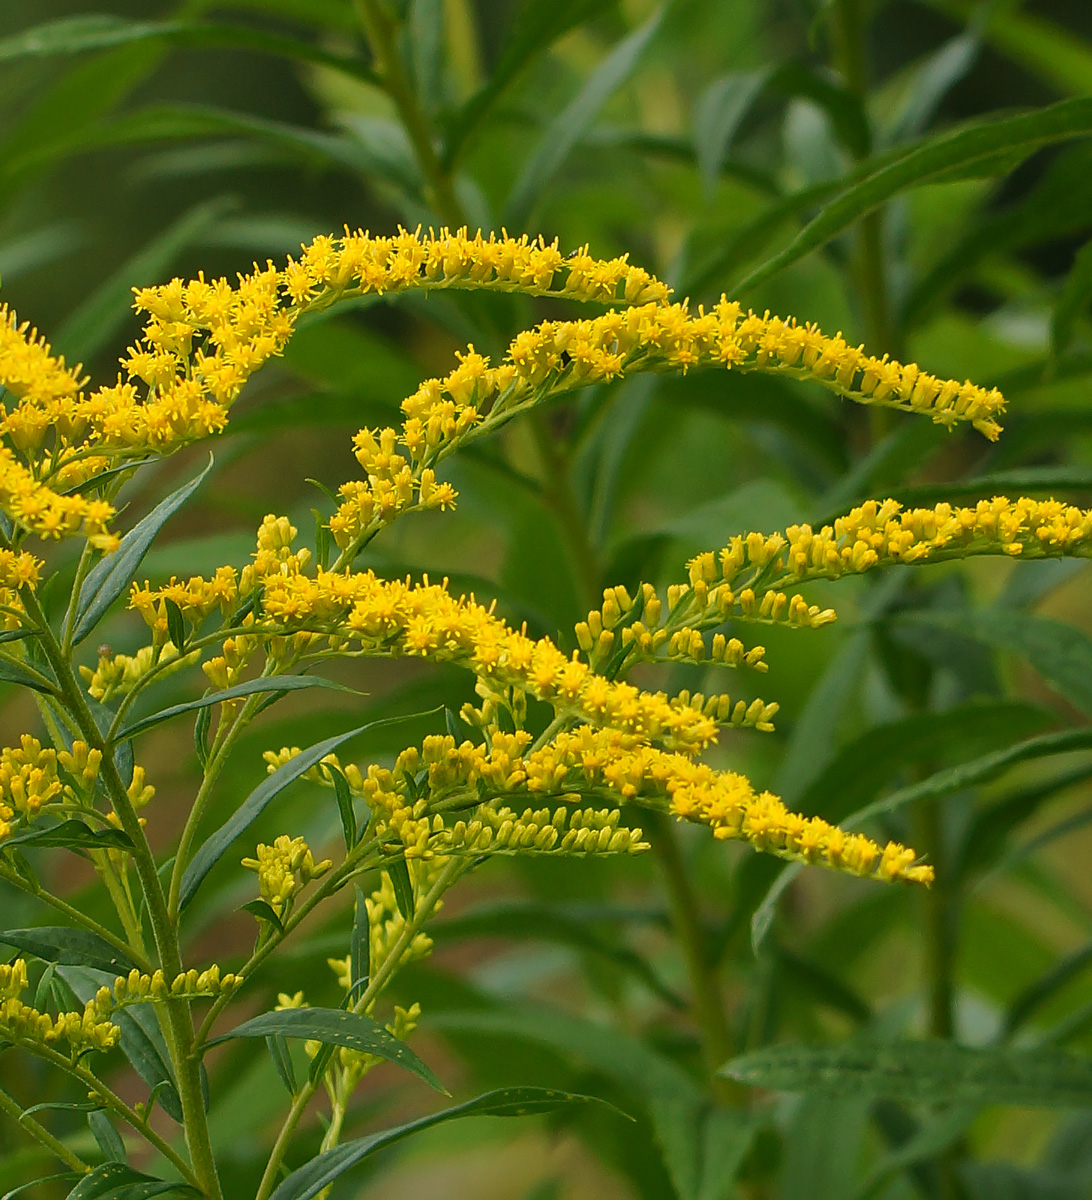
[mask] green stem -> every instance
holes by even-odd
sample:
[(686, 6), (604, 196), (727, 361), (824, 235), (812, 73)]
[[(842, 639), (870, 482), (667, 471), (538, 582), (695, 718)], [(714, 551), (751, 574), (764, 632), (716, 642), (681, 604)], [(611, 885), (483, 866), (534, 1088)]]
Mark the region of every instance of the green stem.
[(31, 1116), (25, 1114), (21, 1106), (4, 1090), (0, 1087), (0, 1111), (5, 1112), (30, 1135), (71, 1169), (82, 1174), (88, 1174), (92, 1168), (69, 1149)]
[(69, 602), (62, 625), (61, 647), (66, 656), (70, 658), (76, 625), (76, 618), (82, 586), (90, 567), (93, 551), (90, 542), (86, 540), (81, 553), (71, 591)]
[(955, 1035), (955, 990), (954, 975), (957, 945), (956, 899), (950, 886), (943, 835), (942, 813), (938, 800), (925, 800), (918, 807), (916, 838), (921, 853), (928, 856), (935, 868), (936, 880), (921, 898), (925, 908), (925, 970), (928, 992), (929, 1032), (934, 1037), (950, 1039)]
[(653, 849), (659, 864), (667, 893), (675, 931), (685, 958), (692, 994), (693, 1016), (701, 1032), (703, 1054), (714, 1092), (722, 1102), (739, 1103), (746, 1092), (733, 1081), (719, 1076), (715, 1073), (732, 1055), (732, 1040), (718, 974), (709, 959), (704, 928), (696, 895), (681, 853), (673, 822), (666, 815), (650, 813)]
[(433, 205), (439, 217), (453, 228), (463, 225), (463, 215), (450, 178), (442, 166), (427, 119), (419, 104), (396, 45), (397, 25), (384, 10), (381, 0), (354, 0), (356, 10), (364, 29), (374, 57), (376, 73), (395, 105), (412, 145), (426, 183), (426, 197)]
[[(353, 1007), (353, 1012), (364, 1012), (370, 1007), (398, 967), (403, 954), (443, 894), (469, 865), (464, 859), (451, 858), (424, 898), (418, 902), (413, 918), (406, 922), (383, 963), (370, 980), (368, 986)], [(319, 1081), (308, 1081), (296, 1097), (278, 1135), (254, 1200), (267, 1200), (273, 1190), (281, 1164), (295, 1129), (319, 1086)]]
[[(115, 762), (112, 743), (104, 739), (33, 589), (25, 585), (19, 593), (28, 616), (39, 629), (43, 650), (55, 674), (63, 700), (79, 726), (87, 744), (103, 753), (99, 775), (121, 826), (132, 842), (131, 854), (140, 881), (153, 932), (159, 964), (168, 980), (181, 973), (182, 965), (176, 928), (170, 919), (155, 860)], [(194, 1055), (194, 1031), (189, 1008), (185, 1001), (167, 1000), (164, 1006), (169, 1033), (168, 1042), (175, 1068), (187, 1142), (195, 1172), (203, 1191), (213, 1200), (222, 1200), (204, 1105), (199, 1058)]]

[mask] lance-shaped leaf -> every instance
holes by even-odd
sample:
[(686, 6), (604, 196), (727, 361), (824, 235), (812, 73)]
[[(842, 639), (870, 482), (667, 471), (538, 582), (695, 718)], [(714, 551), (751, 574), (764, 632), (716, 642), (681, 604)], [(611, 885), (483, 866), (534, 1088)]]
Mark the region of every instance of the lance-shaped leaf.
[(0, 681), (13, 683), (47, 695), (56, 695), (58, 690), (55, 684), (46, 676), (35, 670), (5, 657), (0, 656)]
[(124, 1163), (108, 1162), (96, 1168), (84, 1177), (68, 1194), (65, 1200), (143, 1200), (172, 1193), (179, 1195), (196, 1195), (198, 1190), (185, 1183), (163, 1180), (135, 1170)]
[(422, 1078), (438, 1091), (447, 1093), (433, 1072), (408, 1046), (367, 1014), (339, 1009), (309, 1007), (288, 1009), (261, 1014), (230, 1031), (207, 1042), (207, 1046), (238, 1038), (265, 1038), (277, 1035), (319, 1041), (328, 1046), (340, 1046), (360, 1052), (365, 1052), (401, 1066)]
[(906, 150), (885, 155), (866, 163), (848, 179), (846, 189), (817, 215), (783, 251), (765, 263), (738, 285), (738, 292), (755, 287), (837, 236), (859, 219), (902, 191), (946, 178), (954, 179), (976, 174), (995, 174), (1016, 165), (1042, 146), (1092, 133), (1092, 100), (1081, 98), (1061, 102), (1033, 112), (1003, 119), (980, 122), (922, 140)]
[(128, 849), (132, 847), (132, 842), (124, 831), (112, 828), (93, 830), (85, 823), (73, 818), (47, 828), (33, 828), (23, 833), (6, 838), (3, 844), (6, 849), (16, 845), (26, 847), (88, 849)]
[(163, 526), (196, 490), (212, 468), (213, 462), (211, 454), (209, 463), (199, 475), (166, 498), (121, 539), (118, 549), (101, 560), (84, 580), (77, 605), (73, 644), (77, 644), (89, 635), (114, 602), (130, 585), (145, 555)]
[(176, 716), (210, 707), (235, 699), (261, 693), (276, 694), (319, 687), (350, 692), (354, 690), (319, 676), (300, 675), (262, 677), (244, 682), (223, 690), (211, 693), (194, 700), (174, 705), (143, 718), (126, 727), (118, 735), (118, 741), (128, 739)]
[(310, 1200), (351, 1168), (372, 1154), (417, 1132), (454, 1119), (471, 1116), (521, 1116), (550, 1112), (562, 1108), (595, 1103), (619, 1111), (598, 1098), (535, 1087), (503, 1089), (487, 1093), (473, 1100), (396, 1127), (360, 1138), (327, 1151), (292, 1173), (277, 1187), (270, 1200)]
[(45, 926), (29, 929), (3, 930), (0, 934), (0, 942), (32, 954), (45, 961), (64, 965), (92, 967), (118, 975), (125, 974), (137, 964), (106, 940), (89, 930), (59, 926)]
[(1002, 1104), (1026, 1107), (1086, 1107), (1092, 1104), (1092, 1061), (1046, 1047), (1018, 1050), (1005, 1047), (968, 1047), (938, 1040), (886, 1043), (863, 1039), (832, 1046), (775, 1046), (738, 1057), (721, 1069), (721, 1074), (747, 1084), (778, 1091), (884, 1097), (924, 1104)]
[(313, 745), (283, 765), (254, 789), (232, 817), (202, 843), (201, 848), (186, 868), (181, 887), (180, 902), (183, 907), (187, 905), (208, 873), (234, 840), (252, 824), (271, 801), (291, 783), (313, 767), (339, 746), (360, 734), (386, 725), (414, 719), (422, 714), (385, 718), (331, 737)]

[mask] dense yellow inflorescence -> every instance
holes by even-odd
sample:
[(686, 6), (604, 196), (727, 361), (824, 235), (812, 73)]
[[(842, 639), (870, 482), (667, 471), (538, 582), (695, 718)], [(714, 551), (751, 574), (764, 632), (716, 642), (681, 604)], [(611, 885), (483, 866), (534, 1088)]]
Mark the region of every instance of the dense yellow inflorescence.
[(333, 867), (332, 860), (326, 859), (316, 863), (311, 850), (304, 838), (282, 835), (277, 837), (272, 845), (257, 844), (255, 858), (243, 858), (242, 865), (257, 872), (261, 896), (279, 917), (298, 892), (313, 880), (322, 876)]
[(102, 1016), (94, 1000), (87, 1003), (82, 1012), (68, 1011), (52, 1016), (24, 1003), (20, 998), (28, 985), (26, 962), (17, 958), (13, 964), (0, 965), (0, 1039), (17, 1043), (45, 1046), (55, 1050), (57, 1041), (65, 1041), (74, 1055), (89, 1050), (107, 1050), (116, 1045), (120, 1037), (120, 1028)]
[(9, 836), (12, 830), (11, 821), (17, 816), (24, 821), (32, 820), (46, 804), (59, 798), (63, 790), (63, 782), (57, 777), (58, 753), (51, 748), (43, 748), (39, 740), (28, 734), (23, 734), (19, 748), (0, 749), (0, 841)]

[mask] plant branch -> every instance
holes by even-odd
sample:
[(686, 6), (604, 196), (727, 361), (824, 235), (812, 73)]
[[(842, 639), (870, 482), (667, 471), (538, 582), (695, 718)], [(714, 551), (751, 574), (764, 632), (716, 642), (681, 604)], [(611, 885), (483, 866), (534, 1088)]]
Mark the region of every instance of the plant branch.
[(24, 1130), (71, 1169), (82, 1174), (88, 1174), (92, 1168), (69, 1149), (43, 1126), (31, 1116), (26, 1114), (21, 1107), (4, 1089), (0, 1088), (0, 1111), (4, 1112), (20, 1125)]

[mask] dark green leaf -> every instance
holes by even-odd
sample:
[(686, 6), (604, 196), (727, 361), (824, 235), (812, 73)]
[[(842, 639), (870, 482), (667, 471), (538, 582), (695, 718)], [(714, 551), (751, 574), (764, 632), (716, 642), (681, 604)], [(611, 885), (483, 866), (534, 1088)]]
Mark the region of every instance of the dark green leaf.
[(212, 709), (207, 707), (199, 710), (194, 726), (194, 743), (199, 763), (203, 772), (207, 769), (208, 755), (208, 735), (211, 723)]
[(1076, 255), (1054, 307), (1052, 323), (1052, 353), (1056, 356), (1064, 354), (1071, 344), (1079, 317), (1086, 314), (1092, 297), (1092, 241), (1086, 242)]
[(23, 833), (4, 839), (4, 850), (13, 846), (85, 849), (130, 849), (133, 843), (122, 830), (112, 828), (93, 830), (83, 822), (72, 818), (52, 827), (41, 829), (33, 828)]
[(294, 1068), (286, 1039), (282, 1034), (271, 1034), (266, 1037), (266, 1044), (274, 1063), (278, 1075), (289, 1094), (294, 1097), (298, 1090)]
[(172, 600), (166, 597), (165, 602), (169, 638), (179, 652), (184, 648), (186, 640), (186, 629), (183, 615), (179, 606)]
[(1048, 618), (993, 608), (972, 613), (929, 611), (900, 614), (896, 619), (896, 624), (928, 629), (933, 628), (954, 632), (997, 648), (1013, 651), (1028, 661), (1042, 677), (1084, 714), (1092, 715), (1092, 637), (1078, 628)]
[(269, 1200), (310, 1200), (357, 1163), (381, 1149), (417, 1132), (450, 1120), (466, 1116), (521, 1116), (550, 1112), (562, 1108), (596, 1103), (617, 1111), (598, 1098), (533, 1087), (503, 1089), (485, 1094), (473, 1100), (394, 1128), (351, 1141), (323, 1153), (306, 1165), (293, 1172), (277, 1188)]
[(746, 72), (732, 72), (714, 81), (705, 91), (695, 105), (693, 137), (699, 171), (707, 192), (712, 191), (718, 179), (722, 162), (741, 123), (769, 78), (769, 70), (757, 70)]
[(550, 124), (539, 144), (526, 162), (507, 202), (505, 213), (508, 227), (524, 228), (567, 157), (596, 118), (604, 104), (630, 77), (636, 68), (644, 51), (659, 29), (664, 11), (660, 6), (648, 20), (622, 40), (588, 77), (579, 93)]
[(351, 936), (350, 955), (350, 979), (351, 985), (350, 998), (356, 989), (366, 985), (370, 975), (370, 924), (366, 897), (359, 885), (355, 885), (354, 923)]
[(107, 941), (90, 931), (77, 928), (44, 926), (35, 928), (0, 931), (0, 941), (51, 963), (76, 966), (88, 966), (111, 972), (115, 975), (127, 974), (136, 964)]
[(30, 1189), (53, 1183), (66, 1182), (77, 1180), (82, 1177), (74, 1172), (62, 1172), (20, 1185), (4, 1193), (0, 1200), (12, 1200)]
[(851, 176), (844, 191), (821, 211), (782, 252), (770, 259), (740, 283), (738, 291), (750, 290), (831, 240), (859, 219), (902, 191), (936, 181), (939, 176), (973, 169), (1000, 153), (1027, 156), (1043, 145), (1092, 133), (1092, 99), (1071, 99), (1027, 114), (977, 123), (927, 138), (907, 150), (895, 152), (867, 162)]
[(131, 21), (120, 17), (96, 14), (58, 19), (23, 31), (0, 41), (0, 62), (22, 58), (72, 54), (105, 49), (142, 41), (153, 40), (188, 47), (217, 47), (255, 51), (327, 67), (366, 81), (374, 81), (374, 73), (354, 57), (331, 53), (309, 43), (239, 25), (182, 21)]
[(320, 1041), (325, 1045), (343, 1046), (356, 1051), (369, 1053), (401, 1066), (422, 1078), (437, 1090), (444, 1092), (442, 1085), (428, 1066), (403, 1042), (366, 1014), (341, 1009), (313, 1008), (288, 1009), (261, 1014), (225, 1034), (209, 1040), (205, 1045), (210, 1046), (232, 1039), (262, 1037), (275, 1035)]
[(527, 0), (513, 16), (510, 27), (511, 33), (488, 80), (463, 106), (449, 123), (445, 142), (444, 165), (449, 171), (459, 158), (467, 141), (489, 110), (521, 71), (537, 56), (547, 50), (554, 41), (603, 6), (593, 0)]
[(85, 1176), (80, 1181), (68, 1194), (66, 1200), (141, 1200), (174, 1192), (195, 1195), (197, 1191), (188, 1184), (166, 1181), (141, 1173), (122, 1163), (106, 1163)]
[(109, 1162), (126, 1164), (126, 1156), (124, 1144), (117, 1131), (107, 1116), (101, 1110), (95, 1110), (88, 1113), (88, 1122), (93, 1135), (104, 1155)]
[(413, 719), (420, 714), (409, 716), (385, 718), (329, 738), (312, 746), (287, 762), (255, 788), (231, 818), (203, 842), (200, 849), (186, 869), (182, 882), (180, 903), (183, 907), (188, 904), (207, 874), (235, 839), (246, 830), (272, 800), (291, 783), (339, 746), (365, 731)]
[(1034, 1013), (1079, 975), (1092, 961), (1092, 941), (1087, 943), (1062, 958), (1046, 973), (1023, 990), (1011, 1003), (1006, 1011), (1002, 1025), (1002, 1036), (1007, 1038), (1028, 1021)]
[(118, 735), (118, 741), (126, 740), (178, 715), (217, 705), (234, 699), (257, 694), (268, 693), (278, 696), (285, 693), (314, 688), (323, 688), (351, 692), (350, 688), (319, 676), (297, 675), (259, 677), (201, 697), (197, 699), (172, 706), (143, 718), (126, 727)]
[(166, 498), (123, 537), (117, 550), (103, 558), (88, 575), (82, 586), (77, 607), (73, 644), (77, 644), (89, 635), (117, 598), (128, 588), (152, 542), (169, 519), (196, 490), (212, 468), (213, 462), (211, 454), (209, 463), (199, 475)]
[(352, 798), (347, 781), (342, 771), (331, 764), (328, 768), (332, 777), (347, 853), (356, 845), (357, 832), (356, 819)]
[(832, 1046), (777, 1046), (738, 1057), (721, 1069), (723, 1074), (746, 1084), (781, 1091), (894, 1098), (921, 1104), (1004, 1104), (1025, 1107), (1084, 1107), (1092, 1104), (1092, 1061), (1046, 1048), (1024, 1050), (996, 1047), (968, 1047), (940, 1041), (889, 1043), (863, 1040)]
[(260, 921), (267, 922), (283, 935), (284, 929), (283, 922), (270, 904), (260, 899), (254, 899), (239, 907), (239, 911), (246, 911)]
[(47, 695), (56, 694), (57, 688), (51, 681), (37, 671), (13, 661), (5, 657), (0, 656), (0, 681), (13, 683)]
[(397, 859), (385, 868), (391, 879), (395, 893), (398, 908), (404, 920), (411, 921), (415, 912), (415, 898), (413, 885), (405, 859)]

